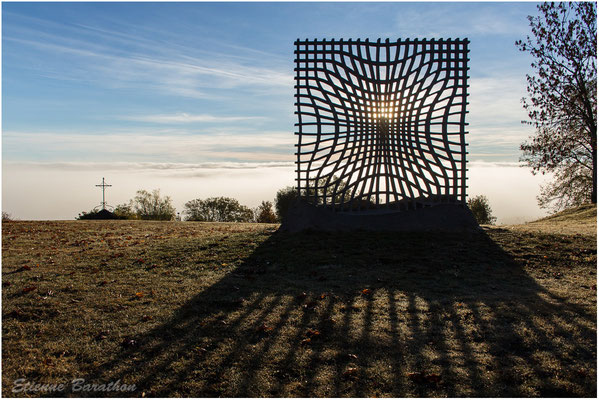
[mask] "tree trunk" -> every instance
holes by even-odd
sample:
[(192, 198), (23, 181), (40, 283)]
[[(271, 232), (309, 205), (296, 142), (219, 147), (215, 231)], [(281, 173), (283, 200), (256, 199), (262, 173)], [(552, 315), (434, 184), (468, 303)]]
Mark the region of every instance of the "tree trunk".
[(592, 182), (593, 186), (591, 196), (591, 202), (594, 204), (598, 203), (597, 202), (597, 155), (596, 140), (595, 142), (595, 146), (593, 146), (592, 153), (593, 163)]
[(591, 140), (592, 154), (592, 165), (593, 169), (592, 174), (592, 185), (591, 202), (596, 205), (597, 201), (597, 132), (596, 127), (594, 128)]

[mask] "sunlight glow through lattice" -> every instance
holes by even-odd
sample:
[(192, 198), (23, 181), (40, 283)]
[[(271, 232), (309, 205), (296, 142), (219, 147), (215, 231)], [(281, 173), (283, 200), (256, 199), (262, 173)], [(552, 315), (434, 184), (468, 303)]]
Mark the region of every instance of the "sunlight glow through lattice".
[(296, 41), (296, 103), (298, 119), (297, 167), (298, 189), (310, 203), (329, 205), (337, 209), (352, 209), (375, 208), (381, 206), (400, 209), (443, 202), (466, 202), (466, 125), (468, 40), (405, 40), (376, 42), (343, 40)]

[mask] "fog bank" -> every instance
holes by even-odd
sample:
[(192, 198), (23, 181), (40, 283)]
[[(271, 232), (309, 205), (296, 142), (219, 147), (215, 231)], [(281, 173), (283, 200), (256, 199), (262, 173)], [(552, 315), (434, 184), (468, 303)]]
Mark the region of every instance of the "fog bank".
[[(4, 162), (2, 170), (2, 209), (16, 218), (24, 220), (72, 220), (82, 211), (87, 211), (100, 204), (102, 196), (101, 189), (94, 186), (105, 177), (107, 183), (113, 186), (106, 189), (106, 200), (111, 205), (125, 203), (135, 195), (136, 189), (152, 190), (158, 187), (163, 195), (169, 195), (178, 211), (182, 211), (185, 203), (191, 199), (218, 196), (234, 197), (247, 206), (255, 207), (263, 200), (273, 200), (278, 189), (294, 184), (294, 167), (292, 163), (215, 163), (193, 164), (123, 163), (110, 164), (94, 163), (18, 163)], [(497, 163), (474, 161), (469, 163), (468, 184), (468, 193), (470, 197), (480, 194), (487, 196), (495, 216), (501, 224), (519, 223), (535, 219), (547, 214), (537, 206), (535, 197), (539, 192), (539, 185), (548, 178), (540, 176), (533, 176), (527, 168), (523, 168), (514, 163)]]

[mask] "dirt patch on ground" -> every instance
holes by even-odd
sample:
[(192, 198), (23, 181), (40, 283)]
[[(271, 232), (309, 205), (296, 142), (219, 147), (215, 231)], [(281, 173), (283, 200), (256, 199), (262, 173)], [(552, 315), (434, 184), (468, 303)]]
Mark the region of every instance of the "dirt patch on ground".
[[(363, 232), (343, 233), (306, 232), (299, 234), (276, 233), (277, 225), (126, 221), (77, 221), (69, 222), (12, 222), (3, 224), (2, 247), (2, 388), (4, 396), (44, 396), (347, 397), (530, 397), (596, 397), (596, 237), (581, 235), (558, 235), (494, 228), (464, 234)], [(74, 391), (70, 383), (78, 378), (95, 385), (113, 382), (136, 386), (133, 392)], [(17, 378), (32, 383), (65, 384), (63, 392), (14, 391)]]

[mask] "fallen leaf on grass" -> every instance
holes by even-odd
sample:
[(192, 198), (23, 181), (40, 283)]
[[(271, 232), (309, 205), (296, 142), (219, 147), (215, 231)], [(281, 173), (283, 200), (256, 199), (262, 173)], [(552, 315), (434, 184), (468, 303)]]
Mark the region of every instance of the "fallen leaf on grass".
[(106, 339), (108, 337), (109, 331), (102, 331), (98, 333), (95, 338), (96, 341), (100, 341)]
[(343, 376), (346, 379), (356, 379), (358, 374), (358, 368), (354, 367), (349, 367), (344, 371)]
[(426, 374), (425, 372), (421, 371), (420, 372), (416, 372), (408, 373), (408, 377), (414, 382), (418, 384), (432, 384), (432, 383), (436, 384), (440, 382), (442, 377), (438, 374), (434, 373)]
[(424, 383), (425, 381), (424, 374), (421, 372), (410, 372), (412, 373), (408, 373), (408, 378), (414, 382), (417, 383)]
[(360, 292), (364, 295), (368, 295), (371, 294), (372, 290), (371, 292), (371, 289), (364, 289)]
[(125, 338), (122, 343), (122, 346), (127, 348), (136, 347), (138, 344), (137, 340), (128, 338)]
[(18, 309), (16, 309), (10, 312), (11, 313), (6, 314), (5, 319), (6, 317), (15, 318), (19, 319), (18, 318), (24, 315), (22, 311)]
[(439, 374), (431, 373), (424, 377), (431, 383), (438, 383), (441, 381), (441, 377)]
[(321, 333), (317, 330), (309, 328), (308, 328), (306, 332), (305, 331), (305, 336), (309, 338), (312, 338), (320, 336)]
[(135, 295), (136, 298), (142, 298), (144, 295), (144, 293), (142, 292), (136, 292)]
[(317, 305), (318, 304), (314, 301), (311, 301), (307, 303), (302, 306), (307, 309), (312, 309), (316, 307)]
[(302, 292), (301, 294), (297, 295), (297, 299), (298, 299), (302, 300), (306, 298), (307, 296), (306, 292)]
[(232, 300), (232, 304), (239, 306), (242, 306), (246, 300), (242, 297), (237, 299), (233, 301)]
[(256, 331), (260, 333), (267, 333), (267, 334), (274, 330), (273, 329), (273, 328), (265, 324), (263, 324), (257, 328)]

